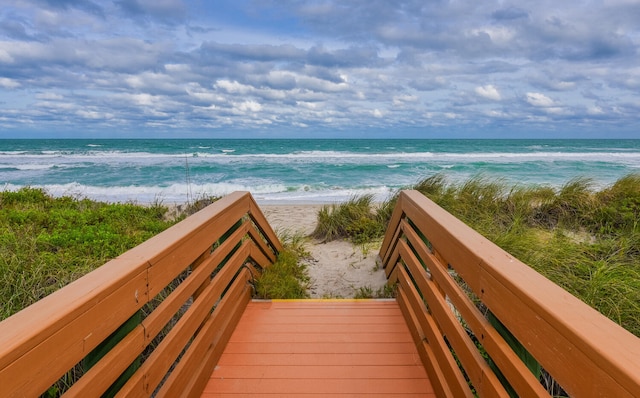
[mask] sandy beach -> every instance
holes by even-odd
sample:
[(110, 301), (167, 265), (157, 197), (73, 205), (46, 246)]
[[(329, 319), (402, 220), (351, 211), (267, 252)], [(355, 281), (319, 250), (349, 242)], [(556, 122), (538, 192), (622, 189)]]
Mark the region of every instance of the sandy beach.
[[(353, 298), (360, 288), (371, 288), (374, 292), (385, 285), (386, 281), (384, 271), (377, 266), (376, 261), (379, 247), (368, 247), (366, 251), (345, 241), (322, 242), (309, 236), (306, 247), (310, 254), (310, 258), (303, 260), (307, 263), (310, 280), (309, 294), (311, 298)], [(286, 205), (260, 205), (268, 221), (277, 232), (301, 233), (306, 236), (310, 235), (316, 227), (317, 212), (324, 205), (308, 204), (288, 204)]]

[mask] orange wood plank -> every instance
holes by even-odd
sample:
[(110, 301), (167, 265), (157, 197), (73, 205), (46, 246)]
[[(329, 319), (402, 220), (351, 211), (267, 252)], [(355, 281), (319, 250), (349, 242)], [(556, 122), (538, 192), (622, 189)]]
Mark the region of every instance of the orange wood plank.
[[(426, 394), (421, 392), (416, 394), (408, 393), (347, 393), (349, 394), (341, 393), (331, 394), (331, 398), (366, 398), (371, 397), (398, 398), (422, 398), (426, 396), (428, 398), (434, 395)], [(312, 398), (320, 398), (326, 396), (326, 394), (318, 393), (256, 393), (249, 395), (253, 398), (303, 398), (307, 397)], [(237, 398), (243, 395), (242, 394), (232, 393), (205, 393), (201, 394), (203, 398)]]
[(251, 302), (245, 311), (203, 393), (205, 397), (242, 396), (302, 396), (306, 395), (359, 396), (435, 396), (434, 392), (398, 305), (395, 301), (310, 301)]
[(420, 358), (417, 354), (413, 356), (409, 356), (405, 354), (393, 353), (389, 354), (377, 353), (354, 354), (344, 355), (341, 353), (305, 355), (307, 354), (288, 354), (284, 353), (255, 355), (250, 353), (248, 354), (236, 354), (223, 356), (218, 363), (219, 366), (233, 366), (237, 365), (254, 366), (284, 366), (288, 365), (299, 366), (332, 366), (341, 365), (345, 366), (356, 365), (369, 365), (377, 362), (392, 366), (421, 365)]
[[(333, 333), (342, 334), (351, 332), (356, 333), (383, 334), (388, 333), (403, 333), (405, 326), (401, 324), (376, 324), (374, 329), (371, 324), (309, 324), (273, 324), (269, 326), (270, 333)], [(247, 327), (243, 328), (243, 325), (238, 325), (237, 333), (245, 332), (248, 330), (255, 330), (255, 327), (249, 328)]]
[(415, 348), (413, 342), (399, 343), (355, 343), (325, 342), (321, 343), (305, 342), (297, 343), (293, 342), (281, 343), (264, 343), (242, 342), (230, 341), (226, 347), (225, 352), (230, 354), (245, 353), (263, 354), (270, 353), (286, 353), (309, 354), (337, 353), (348, 354), (375, 353), (405, 353), (409, 354), (413, 352)]
[(382, 379), (424, 379), (424, 372), (420, 367), (413, 365), (396, 366), (392, 365), (370, 365), (360, 364), (358, 365), (335, 365), (325, 366), (321, 365), (299, 366), (291, 365), (273, 366), (249, 366), (245, 365), (237, 366), (231, 366), (221, 365), (215, 370), (217, 378), (226, 379), (235, 379), (239, 378), (258, 379), (268, 378), (269, 379), (281, 379), (283, 374), (296, 374), (296, 376), (305, 379), (365, 379), (369, 378)]
[(243, 331), (236, 331), (236, 342), (277, 343), (303, 343), (307, 342), (314, 343), (332, 342), (349, 343), (387, 343), (412, 342), (406, 338), (406, 333), (373, 333), (369, 334), (364, 332), (356, 333), (342, 332), (344, 333), (326, 332), (290, 333), (282, 332), (260, 333), (254, 331), (241, 330)]
[(251, 394), (268, 392), (272, 394), (291, 393), (299, 394), (311, 391), (317, 394), (355, 393), (366, 394), (384, 394), (404, 392), (413, 394), (422, 393), (427, 397), (433, 393), (427, 379), (412, 380), (408, 379), (313, 379), (292, 378), (272, 379), (242, 379), (217, 379), (216, 390), (210, 391), (208, 385), (204, 392)]
[[(426, 395), (421, 392), (416, 394), (408, 393), (379, 393), (381, 394), (373, 393), (351, 393), (345, 394), (343, 393), (331, 394), (331, 397), (336, 398), (367, 398), (372, 396), (376, 397), (393, 398), (418, 398), (429, 397), (433, 395)], [(320, 398), (326, 396), (326, 394), (318, 393), (279, 393), (275, 394), (269, 393), (256, 393), (251, 395), (252, 398), (301, 398), (299, 397)], [(231, 393), (205, 393), (201, 394), (203, 398), (237, 398), (243, 394)]]

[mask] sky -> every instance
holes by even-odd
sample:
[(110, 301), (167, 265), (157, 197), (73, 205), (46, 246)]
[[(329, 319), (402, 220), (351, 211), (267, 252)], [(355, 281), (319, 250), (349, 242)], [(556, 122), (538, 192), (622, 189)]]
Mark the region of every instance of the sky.
[(215, 0), (116, 0), (0, 0), (0, 138), (210, 137), (215, 138), (291, 137), (418, 138), (640, 138), (640, 0), (561, 1), (443, 0)]

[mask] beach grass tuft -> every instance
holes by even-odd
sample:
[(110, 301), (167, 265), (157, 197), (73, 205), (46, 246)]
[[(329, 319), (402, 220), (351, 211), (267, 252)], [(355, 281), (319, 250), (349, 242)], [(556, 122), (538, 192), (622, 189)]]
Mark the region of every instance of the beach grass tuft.
[(302, 234), (279, 231), (279, 238), (283, 245), (283, 250), (279, 253), (275, 263), (263, 270), (262, 275), (255, 280), (256, 298), (267, 299), (300, 299), (309, 298), (308, 289), (309, 277), (307, 273), (307, 267), (302, 260), (309, 255), (305, 247), (306, 238)]
[(384, 226), (380, 221), (376, 213), (373, 209), (373, 195), (361, 195), (363, 196), (353, 197), (344, 203), (328, 205), (323, 206), (318, 213), (316, 228), (312, 235), (317, 238), (325, 241), (329, 241), (341, 238), (347, 238), (355, 244), (361, 244), (380, 237), (384, 234)]

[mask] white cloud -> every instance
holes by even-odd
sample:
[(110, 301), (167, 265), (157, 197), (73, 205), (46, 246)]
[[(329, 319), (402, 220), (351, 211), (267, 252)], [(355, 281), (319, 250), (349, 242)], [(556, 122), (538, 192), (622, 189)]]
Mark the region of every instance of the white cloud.
[(13, 79), (6, 78), (2, 77), (0, 77), (0, 87), (1, 87), (9, 89), (14, 89), (20, 87), (21, 85), (19, 82)]
[(501, 99), (501, 95), (497, 88), (495, 86), (491, 85), (487, 85), (483, 86), (477, 87), (475, 89), (475, 93), (481, 97), (496, 101), (500, 101)]
[(393, 96), (392, 101), (394, 105), (399, 106), (403, 105), (407, 103), (413, 103), (418, 101), (419, 99), (416, 95), (404, 94)]
[(61, 95), (56, 93), (50, 92), (46, 92), (44, 93), (40, 93), (35, 95), (35, 98), (43, 100), (61, 100), (65, 98)]
[(554, 105), (554, 101), (552, 99), (541, 93), (533, 92), (527, 92), (526, 95), (526, 101), (531, 105), (537, 107), (551, 107)]
[(215, 83), (214, 87), (219, 88), (229, 93), (240, 94), (246, 94), (252, 91), (252, 87), (247, 85), (242, 84), (236, 81), (220, 80)]
[(605, 113), (603, 109), (599, 106), (589, 106), (587, 110), (590, 115), (598, 116), (600, 115), (604, 115)]
[(255, 101), (251, 100), (249, 101), (245, 101), (241, 103), (237, 104), (236, 108), (242, 112), (258, 112), (262, 110), (262, 105)]

